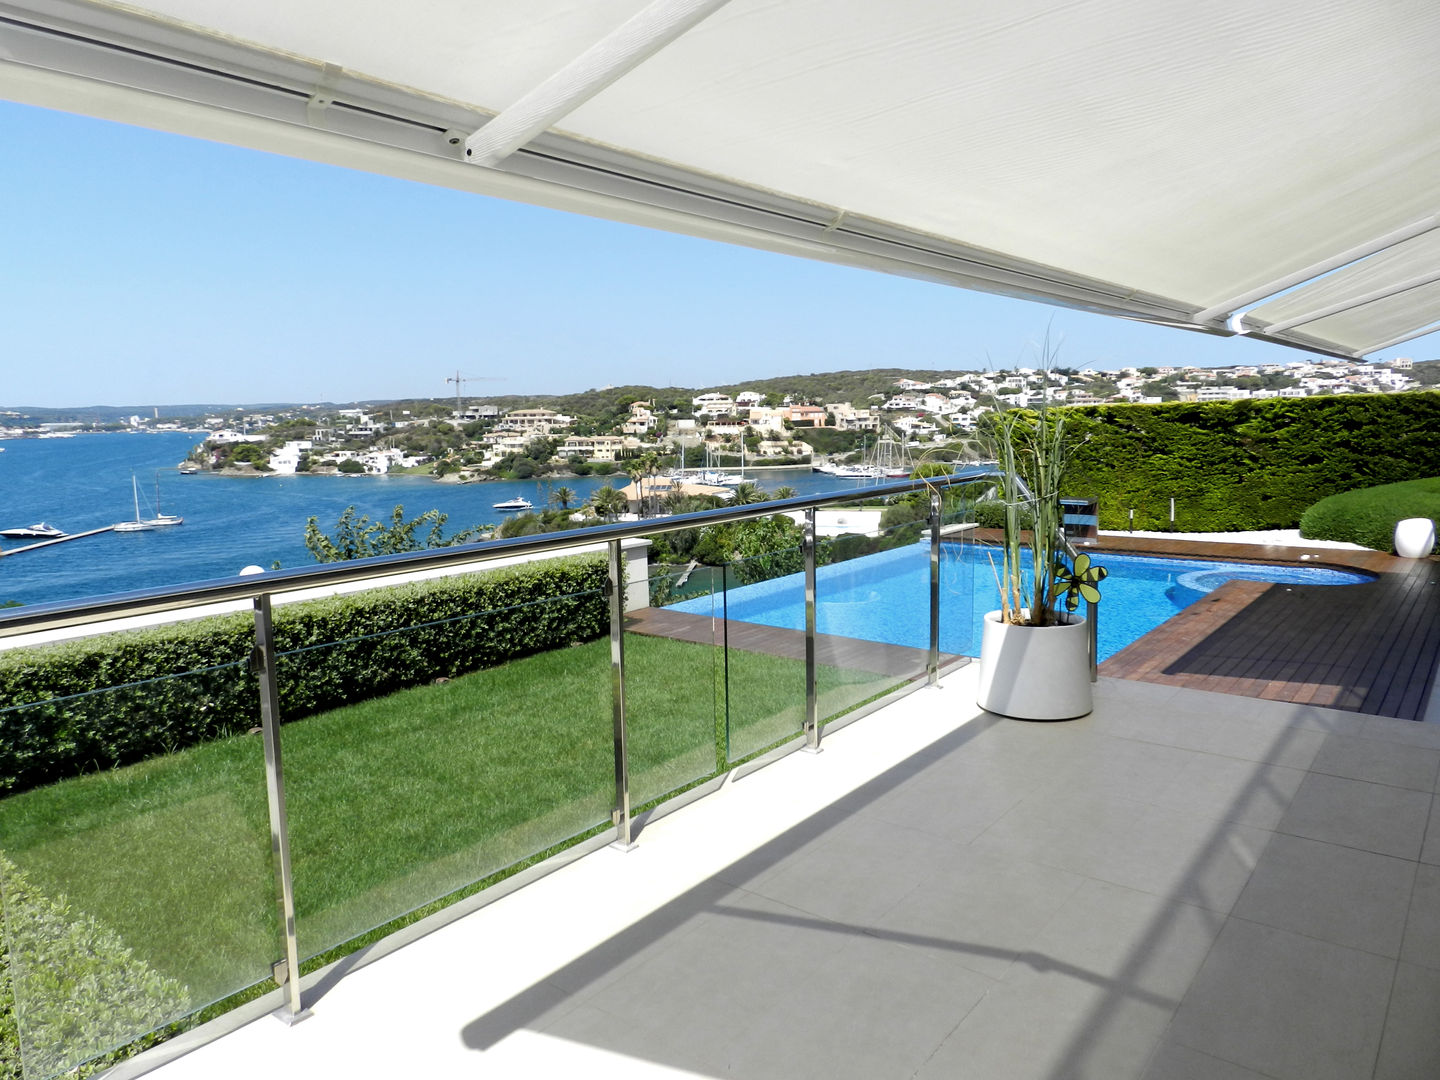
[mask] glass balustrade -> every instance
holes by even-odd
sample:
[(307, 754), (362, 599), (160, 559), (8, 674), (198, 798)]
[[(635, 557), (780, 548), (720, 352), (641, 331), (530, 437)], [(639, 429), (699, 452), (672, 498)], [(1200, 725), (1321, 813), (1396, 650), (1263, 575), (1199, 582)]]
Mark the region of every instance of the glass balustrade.
[[(611, 543), (623, 542), (623, 588), (614, 594), (603, 554), (534, 565), (576, 538), (531, 537), (492, 545), (530, 567), (491, 570), (470, 551), (423, 555), (424, 578), (397, 584), (388, 576), (413, 563), (360, 564), (277, 580), (252, 616), (259, 581), (218, 590), (247, 611), (203, 620), (176, 609), (213, 601), (215, 589), (162, 601), (154, 629), (0, 651), (0, 885), (4, 916), (0, 980), (14, 989), (14, 1036), (0, 1017), (0, 1054), (19, 1054), (26, 1079), (54, 1076), (124, 1046), (132, 1053), (219, 1001), (225, 1008), (284, 979), (283, 887), (271, 829), (288, 844), (299, 959), (315, 967), (581, 837), (608, 829), (617, 804), (639, 809), (803, 733), (808, 712), (807, 654), (813, 656), (816, 717), (822, 725), (927, 674), (932, 658), (930, 488), (886, 508), (808, 500), (784, 517), (763, 507), (722, 509), (666, 534), (666, 562), (638, 557), (646, 524), (601, 529)], [(992, 597), (965, 503), (946, 495), (938, 579), (941, 658), (974, 652), (973, 628)], [(693, 557), (709, 519), (747, 525), (747, 541)], [(816, 508), (814, 637), (807, 642), (806, 506)], [(0, 615), (0, 634), (18, 642), (52, 616)], [(274, 761), (268, 766), (259, 705), (272, 694), (279, 723)], [(627, 768), (616, 768), (616, 687), (623, 682)], [(345, 594), (291, 602), (315, 578)], [(255, 650), (257, 626), (270, 628), (269, 651)], [(83, 620), (61, 611), (54, 625), (63, 629)], [(871, 504), (897, 493), (893, 484), (870, 494)]]
[[(271, 849), (257, 692), (244, 660), (249, 623), (243, 615), (215, 639), (231, 656), (194, 669), (166, 671), (166, 651), (139, 635), (117, 635), (0, 655), (6, 691), (0, 722), (5, 793), (0, 803), (0, 885), (18, 1051), (26, 1078), (52, 1077), (191, 1016), (199, 1009), (268, 979), (283, 950)], [(16, 669), (29, 663), (34, 700), (18, 700)], [(127, 682), (77, 691), (108, 668)], [(197, 629), (189, 648), (173, 651), (193, 659), (204, 638)]]

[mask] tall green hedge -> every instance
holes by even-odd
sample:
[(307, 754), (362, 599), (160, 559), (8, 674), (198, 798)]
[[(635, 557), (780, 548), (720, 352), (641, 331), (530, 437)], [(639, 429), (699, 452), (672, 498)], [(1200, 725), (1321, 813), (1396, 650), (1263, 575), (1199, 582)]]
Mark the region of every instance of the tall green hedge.
[(1440, 474), (1440, 393), (1345, 395), (1297, 399), (1246, 400), (1228, 403), (1090, 406), (1065, 411), (1076, 440), (1066, 494), (1099, 497), (1101, 528), (1126, 528), (1129, 508), (1134, 508), (1136, 529), (1169, 528), (1169, 498), (1175, 497), (1177, 531), (1230, 531), (1296, 527), (1305, 509), (1320, 499), (1342, 491)]
[[(248, 729), (260, 723), (257, 684), (247, 667), (254, 636), (252, 617), (239, 613), (0, 653), (0, 793), (12, 793), (81, 773), (118, 766)], [(601, 593), (607, 571), (600, 557), (572, 557), (280, 606), (274, 614), (282, 718), (288, 721), (397, 690), (601, 636), (608, 629), (608, 609)]]

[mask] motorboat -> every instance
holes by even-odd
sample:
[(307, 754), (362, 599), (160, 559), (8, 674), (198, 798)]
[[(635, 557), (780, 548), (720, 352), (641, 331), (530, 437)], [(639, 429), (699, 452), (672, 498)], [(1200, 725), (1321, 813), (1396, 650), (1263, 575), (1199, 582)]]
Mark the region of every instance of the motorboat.
[(186, 462), (177, 467), (180, 475), (197, 475), (201, 470), (200, 466), (193, 462)]
[(30, 526), (0, 530), (0, 537), (12, 539), (32, 539), (36, 540), (53, 539), (64, 537), (66, 533), (62, 530), (42, 521)]
[(493, 504), (493, 508), (497, 510), (519, 512), (528, 511), (533, 509), (533, 503), (522, 497), (518, 497), (506, 501)]

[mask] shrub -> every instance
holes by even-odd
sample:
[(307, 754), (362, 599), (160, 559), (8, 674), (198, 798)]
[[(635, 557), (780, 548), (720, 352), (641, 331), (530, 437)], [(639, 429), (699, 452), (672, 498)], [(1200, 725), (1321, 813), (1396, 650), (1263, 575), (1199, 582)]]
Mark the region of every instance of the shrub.
[(118, 1045), (131, 1044), (126, 1050), (93, 1061), (71, 1075), (88, 1076), (162, 1039), (157, 1033), (135, 1042), (137, 1033), (150, 1033), (187, 1012), (192, 1007), (186, 987), (137, 958), (118, 936), (82, 912), (72, 910), (63, 896), (52, 899), (38, 893), (9, 861), (0, 856), (0, 889), (5, 895), (7, 933), (0, 942), (0, 1080), (18, 1080), (22, 1074), (19, 1052), (22, 1041), (15, 1013), (14, 971), (24, 971), (24, 1051), (29, 1075), (47, 1076), (72, 1068), (76, 1062)]
[[(68, 776), (124, 764), (249, 729), (259, 723), (258, 690), (246, 667), (253, 642), (252, 618), (237, 614), (0, 653), (0, 792), (15, 792)], [(572, 557), (282, 606), (274, 614), (282, 719), (289, 721), (342, 705), (600, 636), (608, 629), (608, 609), (601, 593), (607, 571), (600, 557)]]
[(1066, 495), (1099, 497), (1102, 528), (1125, 528), (1128, 508), (1134, 508), (1136, 529), (1168, 528), (1170, 497), (1176, 500), (1176, 528), (1181, 531), (1221, 531), (1295, 527), (1306, 509), (1324, 497), (1353, 489), (1440, 475), (1440, 393), (1422, 392), (1236, 401), (1229, 403), (1087, 406), (1065, 410), (1075, 440)]
[(1308, 508), (1302, 516), (1300, 524), (1301, 535), (1308, 538), (1351, 542), (1382, 551), (1393, 551), (1393, 536), (1396, 522), (1408, 518), (1429, 518), (1440, 522), (1440, 476), (1349, 491), (1324, 498)]

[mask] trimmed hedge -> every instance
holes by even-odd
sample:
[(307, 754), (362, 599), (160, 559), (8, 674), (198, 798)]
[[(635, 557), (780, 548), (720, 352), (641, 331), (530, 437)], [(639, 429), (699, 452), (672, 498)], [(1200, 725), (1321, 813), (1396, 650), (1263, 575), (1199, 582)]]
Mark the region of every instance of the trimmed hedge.
[(1126, 528), (1128, 508), (1135, 508), (1135, 529), (1169, 528), (1169, 498), (1175, 497), (1177, 531), (1227, 531), (1296, 527), (1305, 511), (1322, 498), (1353, 489), (1440, 475), (1440, 393), (1422, 392), (1401, 394), (1344, 395), (1297, 399), (1246, 400), (1228, 403), (1088, 406), (1065, 410), (1075, 442), (1067, 494), (1099, 497), (1101, 528)]
[(1300, 522), (1301, 535), (1308, 538), (1351, 542), (1381, 551), (1392, 552), (1396, 522), (1408, 518), (1429, 518), (1440, 523), (1440, 476), (1423, 479), (1383, 485), (1334, 495), (1321, 500), (1305, 511)]
[[(237, 614), (0, 653), (0, 793), (13, 793), (70, 776), (118, 766), (246, 730), (259, 724), (259, 692), (247, 666), (254, 636), (252, 617)], [(608, 608), (601, 594), (607, 572), (601, 557), (571, 557), (276, 607), (274, 614), (282, 718), (289, 721), (346, 704), (601, 636), (608, 630)]]

